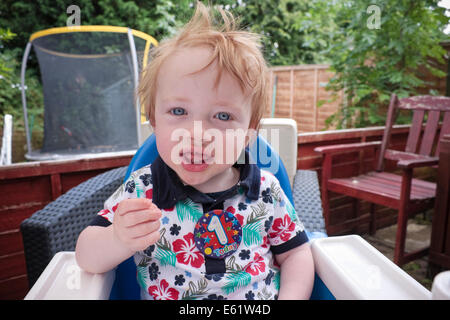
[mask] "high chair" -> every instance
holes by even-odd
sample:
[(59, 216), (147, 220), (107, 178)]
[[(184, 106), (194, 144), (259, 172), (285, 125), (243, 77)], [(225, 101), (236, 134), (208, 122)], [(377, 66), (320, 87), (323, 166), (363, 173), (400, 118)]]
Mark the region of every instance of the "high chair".
[[(374, 299), (378, 298), (407, 299), (427, 299), (431, 298), (431, 293), (366, 242), (360, 237), (356, 235), (326, 238), (326, 234), (318, 232), (308, 232), (315, 263), (316, 273), (314, 287), (311, 299)], [(53, 258), (24, 299), (140, 299), (140, 291), (135, 277), (136, 268), (131, 258), (120, 264), (116, 269), (104, 274), (92, 274), (82, 271), (76, 264), (74, 252), (59, 252)], [(255, 158), (259, 166), (263, 167), (258, 158), (258, 152), (265, 151), (272, 161), (277, 161), (278, 165), (275, 174), (287, 197), (293, 201), (291, 188), (287, 174), (283, 164), (278, 155), (263, 138), (259, 136), (256, 143), (250, 147), (250, 152)], [(131, 172), (153, 161), (157, 157), (156, 140), (153, 134), (145, 142), (136, 153), (129, 166), (125, 175), (125, 180)], [(25, 252), (28, 257), (26, 241), (29, 225), (34, 221), (41, 219), (38, 212), (30, 218), (24, 221), (21, 227), (24, 237)], [(60, 212), (64, 206), (64, 201), (76, 189), (81, 189), (88, 183), (83, 183), (68, 192), (49, 205), (58, 208)], [(67, 220), (73, 221), (73, 216), (69, 214), (63, 220), (59, 217), (52, 223), (67, 225)], [(124, 169), (116, 169), (117, 172)]]

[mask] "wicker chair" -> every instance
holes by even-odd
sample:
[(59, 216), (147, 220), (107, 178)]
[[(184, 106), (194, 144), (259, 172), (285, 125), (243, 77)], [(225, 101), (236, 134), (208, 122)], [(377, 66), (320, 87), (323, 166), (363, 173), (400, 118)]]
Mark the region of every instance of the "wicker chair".
[(20, 228), (22, 233), (29, 285), (31, 288), (50, 261), (57, 252), (64, 251), (74, 251), (77, 239), (80, 233), (90, 222), (95, 215), (103, 208), (104, 202), (122, 183), (126, 173), (127, 167), (122, 167), (108, 171), (90, 179), (73, 188), (42, 209), (36, 212), (29, 218), (23, 221)]

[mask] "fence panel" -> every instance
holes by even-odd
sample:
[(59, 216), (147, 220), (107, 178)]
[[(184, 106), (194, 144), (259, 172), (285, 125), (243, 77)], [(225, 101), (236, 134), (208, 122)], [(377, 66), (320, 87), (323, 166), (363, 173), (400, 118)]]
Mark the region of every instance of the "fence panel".
[[(329, 80), (333, 75), (328, 65), (298, 65), (294, 66), (283, 66), (270, 68), (270, 81), (272, 90), (270, 107), (265, 112), (264, 117), (272, 117), (291, 118), (296, 120), (299, 132), (311, 132), (325, 130), (325, 122), (327, 118), (337, 111), (342, 99), (342, 95), (338, 95), (337, 99), (331, 102), (327, 101), (332, 97), (332, 93), (326, 90), (325, 87)], [(319, 107), (318, 105), (319, 101), (326, 101)]]

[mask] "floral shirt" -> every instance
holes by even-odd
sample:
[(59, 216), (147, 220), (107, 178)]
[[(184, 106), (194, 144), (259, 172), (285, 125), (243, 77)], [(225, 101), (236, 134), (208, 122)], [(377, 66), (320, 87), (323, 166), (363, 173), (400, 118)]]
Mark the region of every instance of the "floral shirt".
[[(261, 170), (254, 165), (243, 165), (255, 167), (250, 170), (241, 170), (241, 180), (230, 193), (225, 192), (225, 199), (215, 199), (211, 200), (212, 194), (203, 194), (188, 186), (184, 186), (173, 176), (173, 172), (158, 157), (155, 162), (132, 173), (129, 178), (105, 203), (104, 209), (98, 214), (113, 224), (115, 211), (120, 201), (127, 198), (146, 197), (153, 200), (162, 212), (159, 241), (145, 250), (137, 252), (133, 257), (137, 267), (137, 279), (145, 299), (277, 299), (280, 283), (280, 270), (274, 258), (274, 254), (279, 254), (301, 245), (308, 241), (304, 228), (290, 202), (284, 193), (277, 179), (269, 172)], [(211, 251), (200, 251), (199, 240), (210, 241), (209, 237), (197, 238), (205, 231), (200, 222), (209, 216), (208, 202), (213, 203), (213, 209), (223, 209), (220, 222), (228, 230), (234, 231), (238, 243), (221, 259), (214, 259), (207, 256)], [(160, 168), (164, 171), (171, 171), (170, 177), (158, 174)], [(220, 233), (213, 231), (212, 236), (217, 235), (219, 239)], [(227, 250), (217, 251), (223, 254)], [(181, 191), (188, 188), (186, 192)]]

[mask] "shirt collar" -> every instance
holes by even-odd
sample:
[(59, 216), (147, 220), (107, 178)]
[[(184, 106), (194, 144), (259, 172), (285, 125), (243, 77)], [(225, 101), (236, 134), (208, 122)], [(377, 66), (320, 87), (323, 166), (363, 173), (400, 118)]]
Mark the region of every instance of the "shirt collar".
[[(188, 185), (184, 185), (178, 176), (162, 159), (158, 154), (151, 167), (152, 171), (153, 193), (153, 202), (161, 209), (165, 209), (172, 208), (178, 202), (189, 198), (193, 201), (199, 203), (209, 203), (214, 200), (207, 195)], [(233, 166), (240, 170), (240, 178), (238, 184), (231, 188), (236, 190), (240, 185), (248, 199), (255, 200), (259, 199), (260, 183), (260, 171), (254, 161), (248, 161), (251, 159), (247, 149), (245, 152), (245, 163), (236, 162)]]

